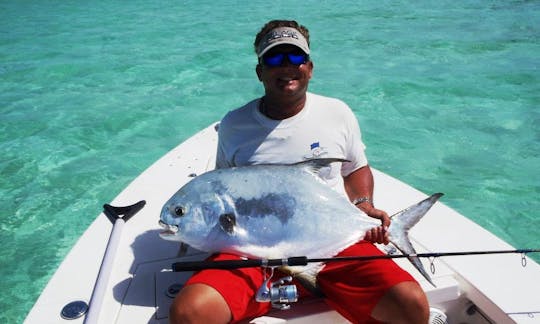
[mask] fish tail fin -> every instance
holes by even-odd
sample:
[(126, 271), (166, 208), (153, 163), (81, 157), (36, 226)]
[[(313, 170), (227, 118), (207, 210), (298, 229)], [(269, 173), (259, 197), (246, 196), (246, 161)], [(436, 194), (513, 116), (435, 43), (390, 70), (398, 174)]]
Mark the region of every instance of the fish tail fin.
[(408, 258), (415, 268), (434, 286), (435, 286), (429, 275), (424, 268), (419, 258), (415, 256), (416, 252), (408, 236), (409, 229), (413, 227), (427, 212), (433, 205), (443, 194), (441, 193), (436, 193), (422, 201), (396, 214), (391, 217), (392, 222), (389, 228), (389, 232), (390, 240), (396, 248), (406, 255), (410, 255)]

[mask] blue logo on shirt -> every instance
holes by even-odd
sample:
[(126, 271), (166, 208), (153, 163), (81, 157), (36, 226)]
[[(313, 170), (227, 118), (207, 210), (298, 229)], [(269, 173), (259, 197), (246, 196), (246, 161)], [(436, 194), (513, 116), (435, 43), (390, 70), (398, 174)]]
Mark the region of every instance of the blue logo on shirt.
[(320, 142), (312, 142), (314, 143), (310, 144), (310, 149), (311, 153), (303, 157), (307, 159), (318, 158), (327, 154), (329, 154), (328, 153), (325, 148), (320, 146)]

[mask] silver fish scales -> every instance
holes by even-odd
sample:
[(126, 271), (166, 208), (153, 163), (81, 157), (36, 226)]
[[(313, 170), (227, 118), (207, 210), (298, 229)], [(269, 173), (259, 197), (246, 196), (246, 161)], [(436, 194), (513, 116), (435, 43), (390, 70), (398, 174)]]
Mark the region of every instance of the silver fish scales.
[[(318, 175), (319, 171), (331, 163), (345, 161), (340, 159), (313, 159), (290, 165), (257, 165), (214, 170), (196, 177), (185, 185), (169, 199), (162, 209), (160, 223), (166, 230), (160, 234), (163, 239), (181, 241), (201, 251), (230, 253), (251, 258), (282, 258), (303, 255), (313, 258), (331, 257), (347, 247), (362, 239), (368, 230), (380, 225), (380, 221), (369, 217), (349, 202), (345, 196), (329, 187)], [(417, 223), (442, 194), (435, 194), (423, 201), (393, 216), (389, 232), (391, 242), (405, 254), (416, 254), (407, 236), (408, 229)], [(411, 263), (431, 282), (419, 259), (412, 256)]]

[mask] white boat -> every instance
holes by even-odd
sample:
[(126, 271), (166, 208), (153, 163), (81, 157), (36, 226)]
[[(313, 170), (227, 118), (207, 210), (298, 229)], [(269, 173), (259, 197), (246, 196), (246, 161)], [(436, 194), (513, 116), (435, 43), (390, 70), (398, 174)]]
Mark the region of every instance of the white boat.
[[(217, 139), (215, 125), (211, 125), (179, 145), (152, 165), (129, 185), (110, 205), (117, 206), (131, 205), (141, 200), (147, 201), (143, 209), (126, 222), (117, 222), (114, 227), (104, 212), (98, 216), (65, 258), (25, 319), (25, 323), (168, 323), (168, 310), (171, 302), (170, 291), (186, 280), (191, 272), (171, 272), (171, 265), (178, 261), (202, 260), (207, 254), (191, 249), (183, 250), (179, 243), (162, 240), (157, 234), (162, 230), (158, 223), (161, 208), (168, 198), (195, 175), (213, 169)], [(436, 287), (431, 285), (405, 260), (396, 260), (419, 280), (427, 295), (431, 306), (443, 313), (435, 323), (444, 323), (444, 316), (448, 323), (540, 323), (540, 265), (520, 253), (441, 257), (422, 260), (426, 268), (434, 271), (431, 275)], [(513, 250), (511, 246), (439, 201), (411, 231), (410, 235), (418, 252), (476, 251)], [(312, 298), (293, 303), (289, 310), (274, 310), (265, 316), (245, 321), (251, 323), (347, 323), (345, 319), (326, 305), (321, 299)], [(394, 178), (374, 169), (375, 185), (374, 197), (378, 207), (392, 214), (427, 197), (427, 195)], [(101, 267), (101, 273), (98, 288), (94, 288)], [(83, 316), (85, 307), (90, 302), (90, 310)], [(107, 261), (102, 265), (105, 251)]]

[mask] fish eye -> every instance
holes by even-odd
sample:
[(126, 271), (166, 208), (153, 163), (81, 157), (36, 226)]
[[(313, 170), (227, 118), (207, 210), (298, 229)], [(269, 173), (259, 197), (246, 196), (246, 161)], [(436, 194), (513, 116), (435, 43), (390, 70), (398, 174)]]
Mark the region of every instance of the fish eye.
[(174, 213), (177, 217), (181, 217), (184, 216), (185, 212), (185, 208), (181, 206), (176, 206), (174, 209)]

